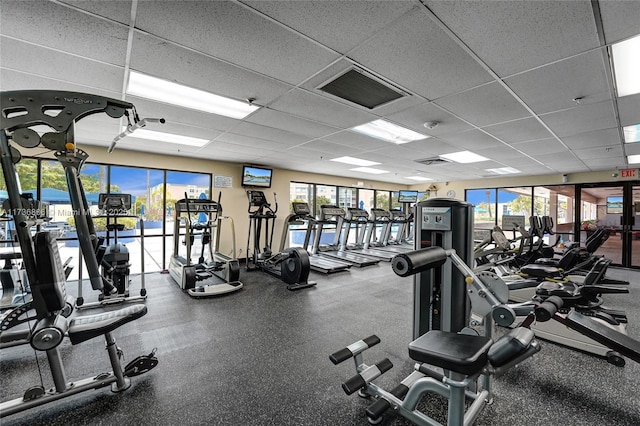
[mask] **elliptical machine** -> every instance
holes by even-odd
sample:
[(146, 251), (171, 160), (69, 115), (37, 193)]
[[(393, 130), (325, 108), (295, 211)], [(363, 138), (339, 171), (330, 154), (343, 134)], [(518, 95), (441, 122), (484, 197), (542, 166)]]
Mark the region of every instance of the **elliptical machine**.
[[(278, 208), (277, 199), (274, 192), (275, 209), (271, 208), (263, 191), (255, 190), (247, 190), (249, 204), (248, 211), (250, 220), (245, 258), (247, 271), (259, 269), (274, 276), (279, 278), (286, 283), (288, 290), (295, 290), (315, 286), (316, 282), (307, 280), (311, 268), (309, 256), (305, 249), (297, 247), (286, 248), (281, 252), (274, 255), (271, 248), (272, 247), (276, 215)], [(250, 257), (249, 253), (252, 245), (252, 250)], [(264, 226), (264, 235), (262, 231)]]

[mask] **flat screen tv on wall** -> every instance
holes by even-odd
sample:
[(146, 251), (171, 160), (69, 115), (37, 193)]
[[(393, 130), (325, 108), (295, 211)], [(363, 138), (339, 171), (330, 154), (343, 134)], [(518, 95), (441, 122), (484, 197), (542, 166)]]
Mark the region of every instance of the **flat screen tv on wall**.
[(242, 172), (242, 186), (249, 187), (271, 188), (272, 173), (272, 169), (263, 168), (261, 167), (248, 166), (244, 165)]
[(401, 203), (416, 203), (417, 201), (418, 191), (400, 190), (398, 194), (398, 202)]

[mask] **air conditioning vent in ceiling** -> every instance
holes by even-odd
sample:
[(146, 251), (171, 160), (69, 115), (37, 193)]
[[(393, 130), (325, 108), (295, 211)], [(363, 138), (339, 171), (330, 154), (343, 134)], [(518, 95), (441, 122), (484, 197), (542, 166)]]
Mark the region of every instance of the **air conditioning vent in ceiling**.
[(431, 158), (427, 158), (423, 159), (415, 160), (415, 162), (428, 166), (442, 164), (452, 162), (449, 160), (443, 159), (439, 157), (433, 157)]
[(318, 87), (319, 90), (369, 109), (373, 109), (379, 106), (400, 98), (405, 95), (379, 80), (365, 74), (361, 71), (353, 68)]

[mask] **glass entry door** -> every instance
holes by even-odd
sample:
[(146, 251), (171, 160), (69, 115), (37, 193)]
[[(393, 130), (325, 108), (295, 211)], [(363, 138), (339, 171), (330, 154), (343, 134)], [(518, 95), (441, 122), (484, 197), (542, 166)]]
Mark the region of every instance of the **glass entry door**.
[(636, 182), (625, 182), (617, 185), (582, 185), (580, 192), (580, 215), (581, 219), (579, 233), (580, 241), (582, 246), (599, 230), (605, 230), (606, 238), (602, 244), (593, 254), (602, 255), (612, 260), (613, 264), (625, 267), (640, 268), (640, 216), (640, 185)]

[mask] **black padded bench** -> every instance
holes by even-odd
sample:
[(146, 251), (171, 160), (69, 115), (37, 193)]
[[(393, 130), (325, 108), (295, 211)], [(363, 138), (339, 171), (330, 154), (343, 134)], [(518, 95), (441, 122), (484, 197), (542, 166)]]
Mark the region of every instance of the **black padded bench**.
[(495, 368), (505, 365), (527, 351), (534, 339), (534, 334), (530, 329), (518, 327), (503, 336), (495, 342), (490, 337), (461, 334), (436, 330), (432, 330), (410, 343), (409, 348), (409, 354), (411, 358), (417, 361), (469, 376), (479, 374), (488, 362)]
[(74, 318), (69, 324), (68, 335), (72, 344), (77, 344), (96, 337), (102, 336), (107, 333), (112, 331), (129, 322), (144, 316), (147, 312), (147, 307), (142, 304), (138, 304), (125, 307), (118, 310), (91, 315), (87, 315)]

